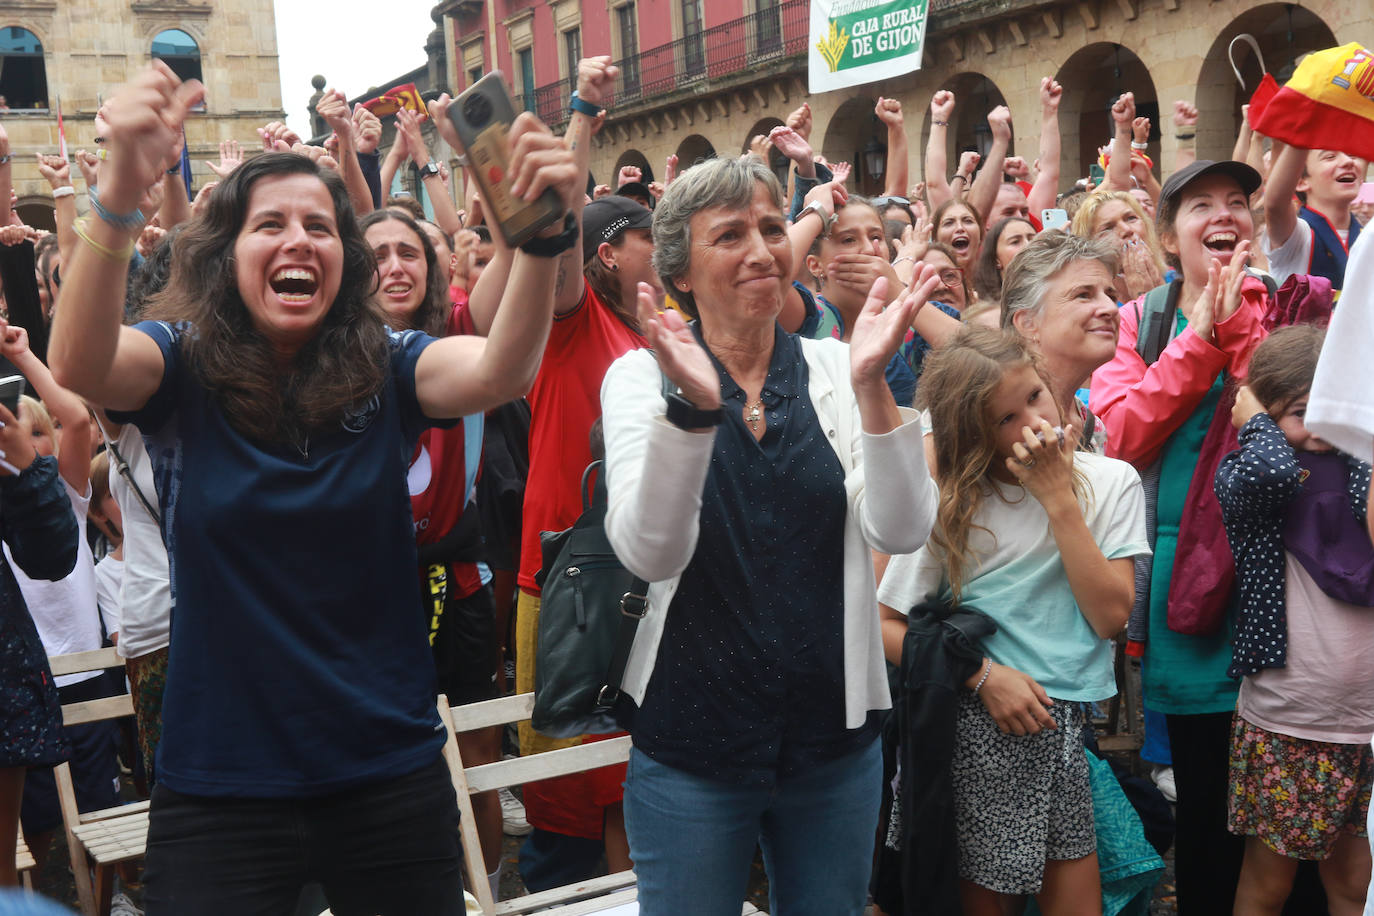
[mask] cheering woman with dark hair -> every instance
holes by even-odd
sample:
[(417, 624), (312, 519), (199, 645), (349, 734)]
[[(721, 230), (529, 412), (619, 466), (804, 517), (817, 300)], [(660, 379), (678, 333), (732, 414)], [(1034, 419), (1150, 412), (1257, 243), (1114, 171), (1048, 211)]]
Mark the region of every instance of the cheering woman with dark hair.
[[(462, 910), (456, 801), (440, 754), (444, 735), (434, 704), (434, 676), (419, 599), (406, 464), (423, 429), (518, 398), (533, 378), (552, 315), (553, 274), (546, 259), (576, 241), (575, 219), (552, 227), (518, 253), (490, 336), (434, 339), (420, 331), (390, 332), (372, 299), (377, 269), (340, 180), (301, 156), (269, 153), (246, 162), (218, 187), (204, 216), (178, 238), (168, 287), (152, 303), (145, 323), (121, 328), (123, 282), (142, 197), (168, 164), (184, 116), (204, 91), (157, 62), (109, 103), (108, 166), (63, 287), (65, 312), (48, 352), (59, 381), (143, 430), (154, 462), (175, 602), (156, 787), (149, 816), (147, 913), (289, 912), (305, 882), (319, 881), (336, 914), (449, 913)], [(512, 193), (530, 200), (552, 186), (566, 202), (577, 189), (572, 156), (531, 115), (521, 115), (510, 132)]]

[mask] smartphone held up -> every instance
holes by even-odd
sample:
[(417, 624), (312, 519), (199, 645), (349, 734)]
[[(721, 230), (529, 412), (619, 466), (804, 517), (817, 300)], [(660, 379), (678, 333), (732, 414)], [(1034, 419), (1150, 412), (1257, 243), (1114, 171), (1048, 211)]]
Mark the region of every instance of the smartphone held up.
[(562, 218), (565, 208), (556, 191), (548, 188), (533, 201), (525, 201), (511, 194), (510, 153), (509, 132), (516, 115), (509, 92), (500, 71), (493, 71), (479, 80), (458, 96), (449, 109), (449, 117), (467, 152), (470, 173), (476, 180), (481, 192), (483, 203), (508, 245), (516, 248)]

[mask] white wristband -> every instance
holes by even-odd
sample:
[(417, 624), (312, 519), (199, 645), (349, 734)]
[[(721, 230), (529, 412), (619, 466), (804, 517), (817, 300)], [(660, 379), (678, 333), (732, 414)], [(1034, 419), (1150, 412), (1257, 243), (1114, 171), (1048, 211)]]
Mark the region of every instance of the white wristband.
[(75, 190), (72, 185), (55, 187), (52, 192), (52, 197), (56, 199), (68, 197), (75, 195)]
[(1148, 145), (1146, 142), (1132, 141), (1131, 145), (1131, 149), (1143, 151), (1147, 149)]

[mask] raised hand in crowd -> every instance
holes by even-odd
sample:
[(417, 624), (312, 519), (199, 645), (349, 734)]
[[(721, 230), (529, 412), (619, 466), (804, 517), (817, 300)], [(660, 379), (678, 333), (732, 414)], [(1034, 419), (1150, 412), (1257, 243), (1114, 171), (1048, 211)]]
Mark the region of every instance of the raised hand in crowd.
[(144, 258), (150, 258), (166, 237), (168, 231), (159, 226), (159, 218), (155, 217), (145, 225), (136, 242), (136, 251)]
[(74, 160), (83, 176), (83, 180), (88, 190), (98, 186), (98, 169), (101, 161), (97, 155), (84, 149), (79, 149), (74, 156)]
[(352, 119), (354, 127), (355, 143), (357, 153), (367, 155), (375, 153), (380, 143), (382, 132), (381, 120), (370, 110), (365, 107), (361, 102), (353, 108)]
[(617, 189), (624, 186), (629, 183), (642, 181), (642, 171), (639, 167), (631, 165), (621, 167), (617, 177)]
[(892, 267), (900, 282), (908, 287), (929, 247), (933, 228), (928, 218), (922, 213), (915, 213), (915, 222), (903, 230), (897, 242)]
[[(1148, 142), (1151, 129), (1151, 122), (1148, 117), (1138, 116), (1133, 119), (1132, 126), (1133, 144), (1144, 144)], [(1133, 145), (1133, 150), (1138, 148)]]
[(1118, 291), (1122, 294), (1120, 301), (1129, 302), (1163, 284), (1164, 280), (1157, 263), (1156, 259), (1147, 242), (1141, 239), (1135, 239), (1126, 243), (1120, 250), (1120, 284), (1124, 289)]
[[(1196, 106), (1185, 100), (1175, 100), (1173, 108), (1173, 121), (1177, 145), (1174, 166), (1175, 172), (1196, 160), (1196, 133), (1199, 114)], [(1242, 161), (1238, 157), (1232, 157)]]
[(801, 212), (814, 205), (819, 211), (819, 217), (808, 215), (795, 221), (788, 227), (789, 239), (793, 254), (794, 275), (791, 279), (804, 279), (806, 275), (806, 256), (816, 239), (827, 233), (837, 211), (845, 205), (849, 196), (842, 181), (833, 178), (831, 182), (815, 185), (805, 196)]
[(971, 150), (967, 150), (961, 153), (955, 177), (962, 177), (965, 181), (965, 185), (960, 191), (961, 195), (966, 193), (973, 176), (977, 171), (982, 160), (981, 154)]
[(721, 406), (720, 379), (708, 355), (682, 317), (673, 309), (657, 310), (654, 291), (649, 284), (641, 282), (637, 287), (637, 314), (639, 327), (649, 345), (654, 351), (663, 374), (678, 387), (684, 397), (700, 410), (713, 410)]
[(661, 183), (657, 181), (651, 181), (648, 185), (649, 192), (653, 196), (655, 200), (661, 200), (666, 190), (665, 186)]
[(1214, 325), (1223, 322), (1236, 312), (1242, 300), (1241, 294), (1251, 242), (1245, 239), (1237, 244), (1229, 264), (1224, 267), (1214, 258), (1208, 268), (1208, 281), (1193, 307), (1189, 325), (1197, 336), (1206, 341), (1212, 341)]
[[(373, 209), (372, 195), (357, 158), (353, 115), (344, 93), (336, 89), (328, 89), (317, 102), (316, 112), (332, 130), (337, 141), (337, 166), (347, 188), (356, 213), (360, 216), (367, 214)], [(412, 149), (412, 157), (416, 152)]]
[(809, 179), (816, 179), (815, 158), (814, 151), (804, 136), (794, 128), (784, 125), (773, 128), (770, 132), (769, 139), (773, 146), (795, 164), (798, 176)]
[(674, 153), (667, 156), (665, 161), (664, 180), (665, 186), (670, 186), (676, 180), (679, 161), (678, 156)]
[(888, 196), (901, 196), (908, 183), (909, 170), (907, 141), (904, 126), (904, 118), (900, 101), (892, 98), (879, 97), (875, 105), (875, 117), (885, 125), (887, 133), (887, 145), (884, 194)]
[(925, 160), (925, 182), (928, 193), (928, 203), (932, 211), (954, 196), (966, 192), (967, 186), (956, 190), (952, 189), (948, 173), (947, 139), (949, 126), (955, 106), (955, 96), (951, 91), (942, 89), (934, 93), (930, 104), (931, 124)]
[(1136, 114), (1133, 92), (1124, 92), (1116, 99), (1111, 108), (1111, 115), (1114, 125), (1114, 136), (1111, 144), (1109, 161), (1106, 169), (1103, 187), (1109, 190), (1129, 191), (1132, 186), (1130, 178), (1130, 167), (1132, 152), (1130, 145), (1133, 135), (1133, 124)]
[(1006, 157), (1003, 163), (1003, 170), (1006, 175), (1016, 180), (1029, 180), (1031, 176), (1031, 171), (1030, 166), (1024, 158), (1017, 156)]
[(297, 143), (287, 151), (306, 157), (323, 167), (328, 168), (337, 172), (340, 168), (338, 160), (326, 147)]
[[(398, 142), (404, 137), (404, 148), (414, 165), (420, 170), (421, 180), (427, 188), (426, 193), (434, 210), (435, 221), (443, 231), (452, 235), (463, 228), (463, 223), (450, 196), (442, 184), (442, 168), (438, 174), (427, 168), (431, 162), (431, 157), (423, 136), (421, 115), (403, 108), (395, 112), (395, 131)], [(390, 187), (390, 175), (383, 171), (382, 177), (383, 187)]]
[(273, 121), (256, 130), (262, 140), (264, 151), (291, 151), (294, 146), (302, 143), (301, 137), (284, 123), (280, 121)]
[(850, 162), (846, 160), (834, 164), (831, 168), (832, 180), (842, 185), (846, 183), (850, 177), (852, 172), (852, 166)]
[(36, 155), (38, 171), (49, 184), (52, 190), (58, 241), (59, 254), (64, 259), (69, 256), (76, 239), (73, 227), (76, 217), (75, 191), (72, 185), (70, 161), (59, 155), (48, 155), (40, 153)]
[(987, 120), (992, 132), (992, 142), (982, 168), (974, 179), (967, 195), (968, 200), (980, 214), (990, 214), (1002, 182), (1003, 164), (1012, 140), (1012, 115), (1006, 105), (999, 105), (988, 113)]
[(887, 367), (903, 342), (917, 314), (930, 298), (939, 282), (938, 272), (931, 266), (923, 264), (907, 289), (901, 289), (894, 277), (884, 276), (876, 279), (869, 290), (863, 307), (855, 321), (850, 340), (850, 361), (851, 381), (865, 432), (881, 434), (894, 429), (902, 423), (885, 376)]
[(766, 162), (768, 159), (768, 151), (771, 146), (768, 136), (763, 134), (758, 134), (751, 138), (749, 146), (749, 154), (756, 156)]
[(613, 192), (610, 186), (606, 184), (600, 184), (595, 186), (592, 196), (593, 200), (600, 199), (604, 197), (611, 196)]
[(791, 112), (785, 120), (785, 125), (793, 130), (804, 140), (808, 141), (813, 128), (813, 115), (808, 103), (803, 102), (799, 107)]
[(207, 208), (212, 193), (219, 183), (218, 181), (211, 181), (205, 183), (197, 193), (191, 205), (192, 215), (196, 217), (202, 216)]
[(1055, 79), (1044, 77), (1040, 81), (1041, 127), (1038, 156), (1034, 165), (1035, 176), (1032, 187), (1027, 194), (1028, 207), (1031, 213), (1038, 213), (1042, 210), (1055, 207), (1059, 188), (1061, 140), (1058, 118), (1059, 109), (1063, 94), (1063, 88)]
[(206, 165), (220, 180), (226, 178), (243, 163), (243, 156), (239, 141), (231, 139), (220, 140), (219, 149), (220, 157), (218, 163), (207, 160)]

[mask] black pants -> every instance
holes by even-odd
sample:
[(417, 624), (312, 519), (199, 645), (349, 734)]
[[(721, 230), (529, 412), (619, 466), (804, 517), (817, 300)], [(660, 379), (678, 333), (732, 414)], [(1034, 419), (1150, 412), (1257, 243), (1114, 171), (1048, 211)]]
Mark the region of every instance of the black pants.
[[(1176, 809), (1175, 864), (1179, 916), (1228, 916), (1232, 911), (1244, 850), (1244, 839), (1228, 832), (1229, 765), (1232, 712), (1211, 714), (1166, 716), (1178, 797)], [(1327, 913), (1326, 901), (1314, 863), (1301, 864), (1284, 914), (1314, 916)]]
[(460, 916), (464, 911), (461, 852), (456, 797), (442, 758), (415, 773), (385, 782), (324, 797), (298, 800), (205, 798), (178, 794), (160, 783), (153, 790), (145, 872), (147, 916), (281, 916), (292, 912), (303, 886), (312, 880), (320, 883), (335, 916)]

